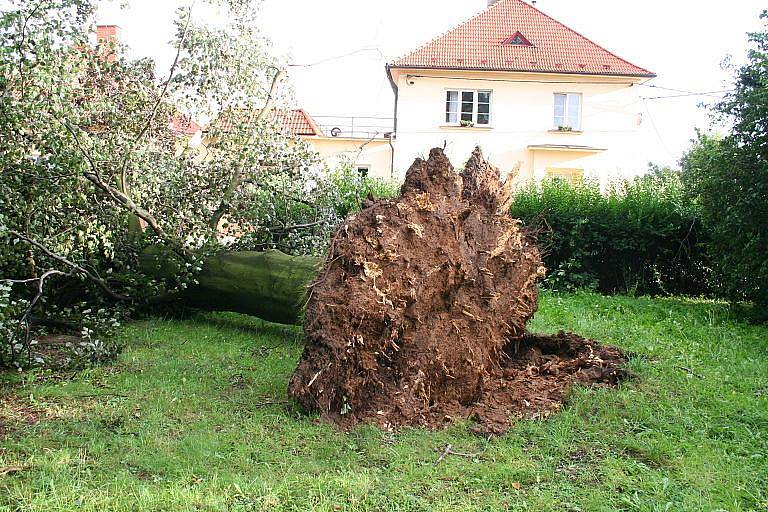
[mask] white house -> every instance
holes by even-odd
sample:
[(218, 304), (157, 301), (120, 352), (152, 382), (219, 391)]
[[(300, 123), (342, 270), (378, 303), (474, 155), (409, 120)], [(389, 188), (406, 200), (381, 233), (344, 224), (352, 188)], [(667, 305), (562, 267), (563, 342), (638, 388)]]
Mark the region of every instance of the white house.
[(645, 169), (642, 107), (635, 86), (655, 77), (654, 73), (620, 58), (522, 0), (489, 0), (487, 9), (412, 52), (388, 64), (386, 70), (395, 94), (395, 118), (392, 166), (393, 175), (400, 178), (416, 156), (424, 156), (430, 147), (443, 146), (455, 165), (461, 166), (476, 145), (481, 146), (487, 158), (504, 172), (520, 165), (519, 180), (541, 179), (546, 176), (560, 176), (576, 180), (586, 176), (602, 179), (611, 175)]

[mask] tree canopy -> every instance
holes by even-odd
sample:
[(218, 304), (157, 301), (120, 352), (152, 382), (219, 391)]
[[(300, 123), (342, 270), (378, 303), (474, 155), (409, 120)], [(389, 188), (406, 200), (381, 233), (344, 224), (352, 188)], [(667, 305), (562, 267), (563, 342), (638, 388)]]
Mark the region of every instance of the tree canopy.
[[(5, 283), (0, 290), (0, 336), (13, 341), (0, 354), (7, 362), (30, 340), (29, 328), (38, 318), (54, 313), (88, 332), (114, 322), (117, 316), (152, 296), (188, 286), (205, 255), (222, 249), (221, 236), (229, 228), (249, 233), (253, 242), (268, 246), (295, 229), (316, 226), (319, 215), (309, 190), (290, 207), (300, 215), (270, 214), (261, 200), (286, 183), (307, 181), (318, 160), (306, 143), (285, 130), (274, 113), (291, 106), (291, 92), (285, 80), (285, 64), (269, 54), (269, 46), (256, 27), (257, 2), (249, 0), (203, 0), (178, 10), (172, 42), (176, 54), (169, 69), (157, 73), (151, 59), (131, 59), (118, 41), (94, 41), (96, 0), (10, 0), (0, 13), (0, 235), (3, 239), (0, 267)], [(169, 248), (184, 261), (178, 272), (161, 281), (143, 274), (137, 265), (142, 250), (155, 243)], [(192, 118), (210, 121), (206, 145), (196, 147), (173, 128), (176, 121)], [(212, 23), (196, 15), (195, 9), (220, 8), (224, 22)]]
[(685, 156), (682, 163), (684, 178), (689, 187), (691, 199), (698, 203), (710, 237), (709, 252), (720, 277), (724, 294), (735, 300), (749, 300), (768, 305), (768, 175), (768, 27), (765, 23), (768, 19), (768, 10), (760, 17), (764, 21), (764, 30), (748, 35), (753, 48), (749, 50), (747, 63), (735, 70), (733, 89), (712, 109), (715, 119), (729, 123), (733, 126), (724, 137), (716, 137), (700, 134), (692, 149)]

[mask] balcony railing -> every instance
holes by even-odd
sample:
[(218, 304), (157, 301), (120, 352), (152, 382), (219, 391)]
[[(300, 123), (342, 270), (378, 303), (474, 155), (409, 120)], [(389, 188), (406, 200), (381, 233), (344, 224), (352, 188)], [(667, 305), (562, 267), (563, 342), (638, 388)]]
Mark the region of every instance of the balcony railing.
[(313, 117), (325, 136), (332, 137), (338, 137), (368, 139), (387, 138), (393, 131), (394, 123), (394, 119), (390, 117), (346, 116), (313, 115)]

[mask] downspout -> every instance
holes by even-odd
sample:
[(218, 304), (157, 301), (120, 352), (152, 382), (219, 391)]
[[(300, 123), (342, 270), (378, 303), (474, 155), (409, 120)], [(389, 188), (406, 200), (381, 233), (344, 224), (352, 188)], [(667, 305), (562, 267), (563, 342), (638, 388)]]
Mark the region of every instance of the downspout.
[(388, 140), (391, 151), (390, 178), (394, 180), (394, 170), (395, 148), (391, 140), (397, 136), (398, 112), (398, 88), (392, 77), (390, 64), (386, 64), (385, 67), (387, 76), (394, 93), (394, 117), (393, 130)]

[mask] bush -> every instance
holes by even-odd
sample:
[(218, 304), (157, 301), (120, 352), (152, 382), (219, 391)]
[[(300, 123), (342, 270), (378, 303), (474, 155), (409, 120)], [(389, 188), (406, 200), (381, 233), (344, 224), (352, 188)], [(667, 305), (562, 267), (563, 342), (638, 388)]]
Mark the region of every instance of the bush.
[(701, 135), (683, 159), (683, 174), (690, 197), (701, 209), (703, 223), (710, 236), (706, 247), (721, 286), (720, 293), (732, 301), (751, 301), (764, 305), (768, 304), (768, 178), (768, 168), (765, 157), (755, 154), (752, 149), (740, 145), (733, 137), (715, 138)]
[(696, 211), (684, 197), (683, 189), (678, 173), (657, 170), (649, 175), (616, 184), (603, 194), (595, 183), (574, 185), (562, 180), (549, 180), (522, 190), (517, 194), (511, 210), (512, 215), (537, 232), (548, 271), (546, 286), (558, 289), (588, 288), (610, 293), (614, 292), (648, 294), (703, 294), (709, 291), (707, 280), (709, 274), (701, 248), (703, 234)]
[(360, 209), (362, 203), (367, 197), (386, 198), (397, 194), (399, 186), (396, 182), (361, 175), (349, 162), (334, 170), (322, 169), (313, 170), (296, 177), (279, 175), (266, 178), (257, 192), (257, 206), (251, 209), (250, 217), (241, 221), (250, 227), (245, 231), (236, 226), (231, 232), (239, 235), (230, 246), (230, 250), (261, 250), (276, 248), (288, 254), (322, 256), (326, 255), (332, 234), (348, 214)]
[(748, 35), (752, 45), (748, 55), (748, 62), (736, 70), (734, 87), (712, 110), (716, 119), (731, 126), (730, 133), (722, 137), (712, 137), (700, 134), (692, 147), (682, 160), (683, 176), (691, 198), (700, 207), (704, 224), (710, 236), (707, 249), (722, 286), (722, 294), (734, 301), (752, 301), (763, 309), (768, 303), (768, 186), (768, 62), (768, 10), (761, 15), (764, 23), (762, 31)]

